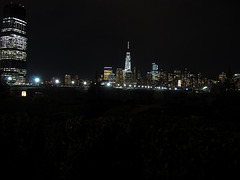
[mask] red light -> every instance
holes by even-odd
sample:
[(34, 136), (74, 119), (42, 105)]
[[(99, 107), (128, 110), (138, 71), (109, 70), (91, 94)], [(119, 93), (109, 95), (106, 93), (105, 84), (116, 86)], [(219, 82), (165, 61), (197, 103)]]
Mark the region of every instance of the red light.
[(18, 5), (21, 6), (21, 4)]
[(22, 7), (24, 8), (24, 4)]

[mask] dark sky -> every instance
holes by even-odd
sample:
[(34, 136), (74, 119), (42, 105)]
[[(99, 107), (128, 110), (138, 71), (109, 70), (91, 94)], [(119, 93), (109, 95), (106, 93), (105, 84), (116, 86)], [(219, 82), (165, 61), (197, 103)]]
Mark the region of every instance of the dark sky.
[[(160, 68), (169, 71), (186, 67), (196, 73), (201, 72), (206, 76), (215, 76), (231, 67), (233, 72), (240, 72), (239, 27), (239, 11), (234, 1), (212, 2), (201, 0), (196, 1), (190, 0), (68, 0), (64, 1), (48, 0), (35, 1), (31, 0), (19, 1), (15, 1), (25, 5), (27, 11), (28, 21), (28, 70), (29, 76), (37, 74), (48, 80), (53, 76), (57, 76), (61, 77), (68, 73), (72, 75), (78, 74), (80, 78), (94, 77), (95, 72), (103, 72), (103, 66), (113, 66), (115, 72), (115, 67), (124, 67), (125, 54), (128, 39), (130, 42), (132, 62), (132, 66), (136, 66), (144, 74), (151, 69), (151, 63), (156, 62)], [(1, 10), (8, 1), (0, 0)]]

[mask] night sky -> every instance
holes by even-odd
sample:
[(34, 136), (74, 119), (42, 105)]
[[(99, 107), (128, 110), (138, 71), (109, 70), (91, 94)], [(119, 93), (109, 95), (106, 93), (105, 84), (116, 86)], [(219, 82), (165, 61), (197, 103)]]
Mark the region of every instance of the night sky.
[[(182, 70), (186, 67), (194, 73), (202, 72), (203, 76), (213, 77), (231, 67), (233, 72), (240, 72), (239, 34), (240, 30), (239, 25), (239, 12), (237, 4), (230, 1), (212, 2), (201, 0), (196, 1), (188, 0), (74, 0), (61, 1), (53, 0), (47, 0), (35, 1), (31, 0), (19, 1), (14, 1), (25, 5), (28, 18), (28, 76), (38, 75), (47, 80), (54, 76), (61, 77), (68, 73), (74, 76), (78, 74), (80, 78), (89, 78), (94, 77), (96, 71), (102, 74), (104, 66), (111, 66), (115, 69), (117, 67), (124, 67), (125, 56), (128, 39), (130, 42), (132, 65), (141, 70), (142, 75), (151, 70), (151, 63), (156, 62), (160, 68), (169, 71), (176, 69)], [(4, 0), (0, 0), (1, 14), (4, 4), (11, 1)]]

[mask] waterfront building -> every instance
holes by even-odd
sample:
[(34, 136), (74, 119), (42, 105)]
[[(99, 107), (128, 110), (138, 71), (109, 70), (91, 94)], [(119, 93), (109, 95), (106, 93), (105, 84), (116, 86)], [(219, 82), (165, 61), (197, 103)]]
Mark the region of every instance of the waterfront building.
[(104, 79), (102, 80), (107, 81), (109, 80), (109, 76), (112, 72), (113, 73), (112, 67), (104, 67)]
[(1, 80), (9, 84), (21, 85), (26, 83), (27, 67), (27, 40), (28, 42), (27, 33), (27, 24), (26, 11), (23, 5), (12, 3), (5, 5), (3, 11), (2, 26), (0, 38), (0, 68)]

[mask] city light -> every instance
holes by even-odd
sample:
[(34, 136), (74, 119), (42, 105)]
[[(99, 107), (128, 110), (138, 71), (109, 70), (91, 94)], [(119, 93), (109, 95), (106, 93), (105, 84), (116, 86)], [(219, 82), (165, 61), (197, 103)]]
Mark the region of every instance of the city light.
[(87, 85), (87, 82), (85, 81), (82, 83), (85, 85)]
[(22, 91), (21, 94), (22, 97), (26, 97), (27, 95), (26, 91)]
[(56, 79), (55, 82), (57, 84), (61, 83), (60, 82), (59, 79)]
[(40, 82), (40, 78), (36, 77), (34, 80), (35, 83), (39, 83)]

